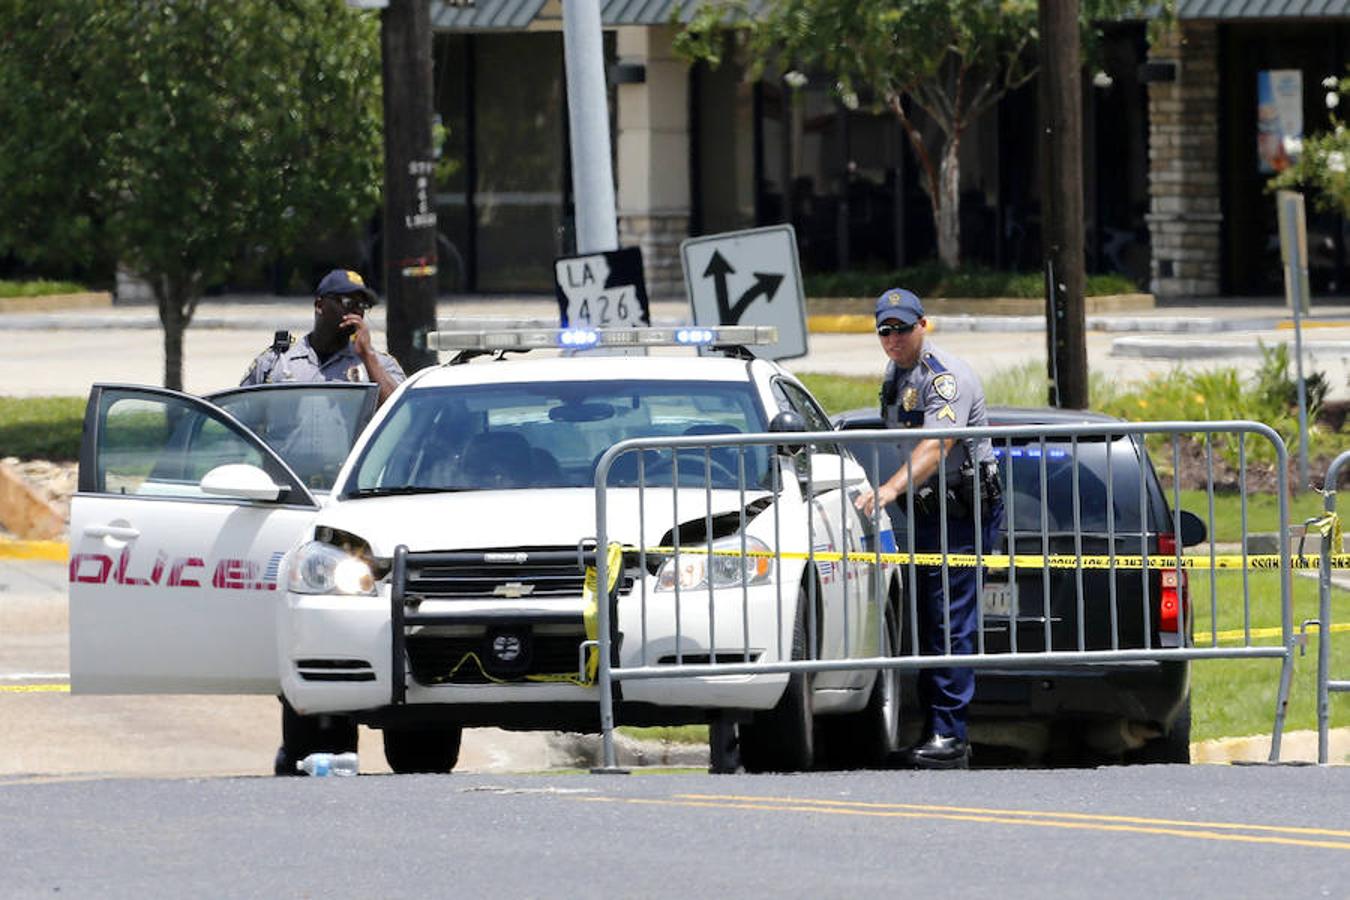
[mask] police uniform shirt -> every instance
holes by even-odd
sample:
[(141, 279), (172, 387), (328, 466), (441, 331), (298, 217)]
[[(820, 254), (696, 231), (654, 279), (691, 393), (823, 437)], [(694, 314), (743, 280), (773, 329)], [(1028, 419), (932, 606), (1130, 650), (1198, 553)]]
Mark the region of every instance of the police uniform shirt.
[[(282, 352), (270, 348), (259, 355), (250, 366), (240, 384), (244, 386), (269, 383), (337, 381), (366, 382), (370, 379), (364, 364), (349, 342), (321, 364), (309, 341), (310, 336), (306, 335)], [(376, 351), (378, 360), (397, 385), (407, 378), (398, 363), (392, 356)]]
[[(988, 420), (982, 384), (971, 368), (960, 358), (946, 352), (926, 340), (918, 363), (910, 369), (898, 369), (893, 361), (888, 364), (886, 376), (888, 384), (894, 378), (894, 395), (884, 410), (886, 428), (949, 428), (987, 425)], [(959, 442), (946, 455), (946, 469), (949, 476), (956, 474), (965, 463), (969, 451), (965, 442)], [(993, 458), (992, 444), (988, 438), (973, 442), (977, 462)], [(902, 459), (906, 457), (920, 438), (901, 443)]]

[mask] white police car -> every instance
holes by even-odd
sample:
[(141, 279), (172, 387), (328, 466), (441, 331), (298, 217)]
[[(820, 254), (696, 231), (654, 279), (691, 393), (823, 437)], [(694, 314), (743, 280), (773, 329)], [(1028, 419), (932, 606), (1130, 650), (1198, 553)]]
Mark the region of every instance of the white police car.
[[(585, 540), (597, 534), (596, 466), (604, 452), (624, 439), (831, 429), (826, 416), (795, 377), (739, 346), (706, 355), (508, 357), (506, 350), (606, 341), (604, 333), (543, 331), (437, 335), (440, 349), (478, 347), (411, 377), (372, 418), (373, 386), (337, 384), (260, 386), (200, 399), (158, 388), (98, 384), (90, 395), (71, 529), (71, 666), (74, 692), (282, 692), (299, 712), (347, 714), (384, 731), (386, 754), (395, 771), (447, 771), (455, 765), (463, 726), (595, 730), (599, 696), (587, 670), (585, 642), (596, 635), (583, 598)], [(899, 586), (892, 566), (817, 561), (813, 555), (883, 546), (889, 537), (854, 512), (850, 498), (866, 475), (838, 446), (710, 446), (619, 455), (607, 472), (606, 536), (628, 547), (615, 603), (615, 665), (630, 667), (888, 655), (898, 646)], [(808, 768), (826, 755), (843, 763), (878, 761), (895, 748), (898, 712), (897, 673), (865, 670), (622, 681), (619, 723), (741, 722), (741, 751), (748, 769)], [(613, 339), (646, 344), (746, 340), (731, 330), (628, 329)], [(783, 552), (782, 560), (706, 554), (709, 547)], [(682, 545), (679, 557), (655, 548)]]

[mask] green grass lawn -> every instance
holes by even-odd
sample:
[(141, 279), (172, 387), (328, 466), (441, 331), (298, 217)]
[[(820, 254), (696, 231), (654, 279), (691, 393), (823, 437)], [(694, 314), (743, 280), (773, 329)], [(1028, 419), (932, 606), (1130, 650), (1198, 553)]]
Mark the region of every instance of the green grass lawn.
[[(1273, 724), (1281, 663), (1277, 660), (1215, 660), (1197, 660), (1192, 666), (1193, 740), (1254, 734), (1269, 734)], [(1310, 633), (1306, 655), (1295, 657), (1294, 674), (1286, 720), (1286, 730), (1316, 729), (1316, 699), (1315, 684), (1319, 638), (1314, 630)], [(1278, 572), (1252, 572), (1247, 575), (1251, 589), (1252, 628), (1279, 628), (1281, 622)], [(1243, 628), (1242, 572), (1221, 572), (1214, 583), (1218, 593), (1218, 630), (1239, 630)], [(1191, 571), (1191, 604), (1196, 613), (1197, 646), (1209, 646), (1211, 586), (1209, 572)], [(1316, 579), (1293, 576), (1293, 619), (1296, 633), (1299, 622), (1317, 616), (1318, 588)], [(1350, 679), (1350, 631), (1332, 633), (1331, 678)], [(1333, 694), (1330, 699), (1331, 728), (1350, 725), (1350, 697)], [(1333, 588), (1333, 622), (1350, 623), (1350, 592)], [(1279, 646), (1279, 634), (1253, 638), (1253, 644)], [(1240, 638), (1221, 642), (1220, 647), (1241, 644)]]
[(26, 281), (8, 281), (0, 280), (0, 298), (25, 297), (23, 298), (87, 292), (88, 288), (77, 283), (60, 281), (34, 280)]
[(0, 396), (0, 456), (13, 456), (23, 459), (38, 459), (60, 461), (76, 460), (78, 456), (86, 398), (80, 397), (47, 397), (17, 398)]
[[(1238, 493), (1216, 493), (1214, 508), (1214, 532), (1210, 539), (1220, 542), (1236, 543), (1242, 541), (1241, 524), (1241, 498)], [(1278, 531), (1279, 523), (1278, 497), (1273, 493), (1255, 492), (1249, 488), (1247, 498), (1247, 533)], [(1309, 491), (1293, 497), (1289, 511), (1289, 525), (1301, 526), (1307, 519), (1322, 515), (1324, 498), (1319, 494)], [(1204, 490), (1182, 490), (1181, 495), (1181, 508), (1195, 514), (1208, 523), (1209, 515), (1207, 495)], [(1170, 490), (1167, 497), (1170, 504), (1174, 499)]]

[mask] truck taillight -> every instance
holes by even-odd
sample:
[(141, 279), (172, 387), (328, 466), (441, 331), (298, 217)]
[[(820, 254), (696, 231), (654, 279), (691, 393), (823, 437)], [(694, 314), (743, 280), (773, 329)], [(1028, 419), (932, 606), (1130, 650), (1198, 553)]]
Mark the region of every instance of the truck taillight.
[[(1160, 595), (1158, 609), (1158, 630), (1162, 634), (1182, 635), (1182, 625), (1189, 613), (1188, 577), (1186, 571), (1176, 568), (1160, 569)], [(1158, 540), (1158, 550), (1160, 558), (1175, 557), (1177, 553), (1177, 542), (1174, 534), (1160, 534)]]

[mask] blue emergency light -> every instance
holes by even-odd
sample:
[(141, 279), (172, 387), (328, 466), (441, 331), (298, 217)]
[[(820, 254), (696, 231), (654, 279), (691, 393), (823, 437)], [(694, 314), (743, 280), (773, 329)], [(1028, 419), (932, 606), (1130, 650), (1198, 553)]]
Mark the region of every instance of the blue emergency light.
[(609, 329), (574, 328), (560, 329), (538, 328), (466, 330), (440, 330), (427, 333), (427, 348), (435, 350), (472, 350), (487, 351), (545, 349), (584, 350), (602, 347), (698, 347), (720, 345), (749, 346), (773, 344), (779, 340), (776, 326), (676, 326), (672, 327), (636, 327)]

